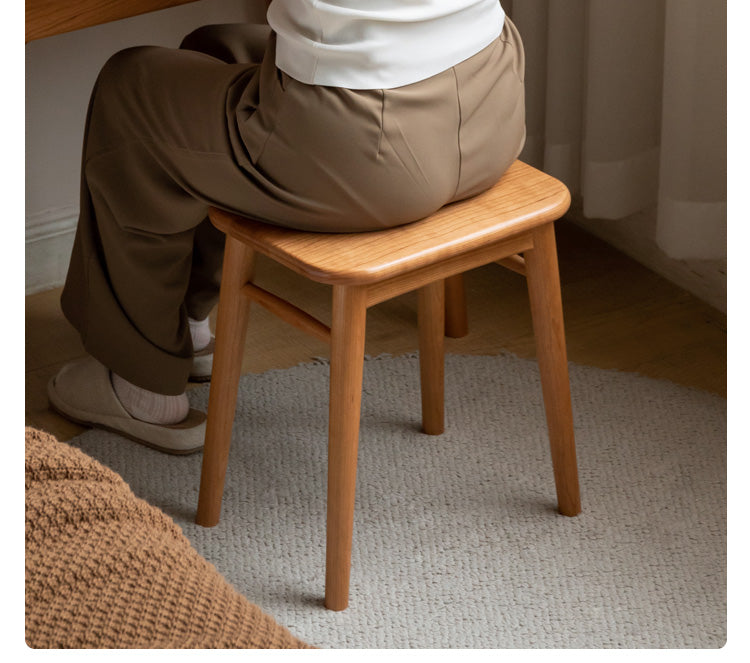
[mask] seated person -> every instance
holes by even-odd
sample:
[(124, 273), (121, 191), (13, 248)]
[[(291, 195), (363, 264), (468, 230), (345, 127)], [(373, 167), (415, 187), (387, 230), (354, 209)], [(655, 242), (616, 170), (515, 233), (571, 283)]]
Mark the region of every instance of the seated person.
[(497, 0), (272, 0), (268, 10), (268, 25), (220, 25), (201, 28), (186, 37), (179, 49), (140, 46), (117, 53), (104, 65), (92, 93), (85, 130), (79, 224), (62, 299), (63, 312), (80, 334), (89, 357), (66, 366), (49, 383), (50, 403), (63, 415), (89, 425), (105, 427), (167, 452), (184, 453), (202, 448), (206, 417), (190, 409), (185, 391), (188, 379), (209, 379), (213, 344), (207, 318), (218, 298), (224, 236), (206, 220), (209, 205), (282, 226), (321, 232), (359, 232), (393, 227), (423, 218), (446, 204), (481, 192), (496, 183), (521, 151), (525, 137), (522, 42)]

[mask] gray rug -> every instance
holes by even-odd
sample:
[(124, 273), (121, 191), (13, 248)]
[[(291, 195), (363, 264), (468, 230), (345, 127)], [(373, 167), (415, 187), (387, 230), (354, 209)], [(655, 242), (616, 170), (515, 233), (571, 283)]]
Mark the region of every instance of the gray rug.
[[(207, 530), (194, 525), (201, 457), (170, 457), (99, 431), (89, 431), (71, 442), (121, 474), (137, 494), (175, 518), (194, 545), (243, 593), (305, 640), (325, 648), (717, 648), (726, 640), (726, 400), (706, 393), (634, 375), (570, 365), (584, 512), (577, 518), (558, 516), (536, 363), (512, 357), (448, 357), (446, 361), (446, 432), (437, 438), (420, 434), (418, 364), (414, 357), (368, 360), (365, 371), (350, 607), (340, 614), (323, 609), (328, 366), (324, 362), (242, 378), (221, 525)], [(206, 406), (208, 386), (190, 392), (197, 407)]]

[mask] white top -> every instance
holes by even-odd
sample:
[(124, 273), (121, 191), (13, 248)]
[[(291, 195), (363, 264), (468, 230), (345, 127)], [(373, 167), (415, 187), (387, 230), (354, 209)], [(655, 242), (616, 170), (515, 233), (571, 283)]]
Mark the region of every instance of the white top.
[(398, 87), (422, 80), (439, 73), (478, 53), (500, 35), (504, 24), (505, 14), (498, 0), (273, 0), (267, 14), (268, 23), (277, 34), (276, 65), (291, 77), (303, 83), (358, 89), (377, 89)]

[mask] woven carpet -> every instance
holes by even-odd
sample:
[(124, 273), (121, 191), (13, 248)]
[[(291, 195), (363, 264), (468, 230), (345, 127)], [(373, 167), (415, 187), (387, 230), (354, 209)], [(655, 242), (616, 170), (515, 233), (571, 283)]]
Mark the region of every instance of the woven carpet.
[[(197, 549), (241, 592), (306, 642), (325, 648), (715, 648), (726, 642), (726, 401), (714, 395), (641, 376), (570, 365), (584, 513), (574, 519), (557, 515), (537, 364), (512, 357), (446, 357), (446, 433), (435, 438), (419, 432), (419, 366), (416, 357), (381, 357), (366, 362), (365, 371), (350, 606), (345, 612), (333, 613), (323, 608), (328, 365), (324, 362), (242, 378), (221, 523), (210, 530), (193, 525), (202, 457), (169, 457), (105, 432), (89, 431), (70, 442), (122, 475), (136, 494), (171, 515)], [(206, 407), (208, 386), (190, 392), (195, 406)]]

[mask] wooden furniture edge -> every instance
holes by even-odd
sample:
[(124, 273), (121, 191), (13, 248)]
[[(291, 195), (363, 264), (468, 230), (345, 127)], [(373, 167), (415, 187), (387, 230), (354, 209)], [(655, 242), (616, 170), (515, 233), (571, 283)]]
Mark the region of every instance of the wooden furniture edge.
[(126, 18), (150, 12), (190, 3), (197, 0), (25, 0), (25, 38), (26, 42)]

